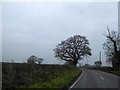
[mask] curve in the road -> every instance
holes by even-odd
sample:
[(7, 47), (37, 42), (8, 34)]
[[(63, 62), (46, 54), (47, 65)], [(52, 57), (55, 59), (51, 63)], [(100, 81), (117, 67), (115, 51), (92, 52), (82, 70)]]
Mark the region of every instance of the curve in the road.
[(95, 70), (83, 69), (82, 68), (83, 71), (79, 78), (77, 80), (70, 88), (70, 89), (73, 88), (118, 88), (119, 86), (118, 80), (120, 80), (120, 77), (119, 77), (115, 75), (100, 71)]

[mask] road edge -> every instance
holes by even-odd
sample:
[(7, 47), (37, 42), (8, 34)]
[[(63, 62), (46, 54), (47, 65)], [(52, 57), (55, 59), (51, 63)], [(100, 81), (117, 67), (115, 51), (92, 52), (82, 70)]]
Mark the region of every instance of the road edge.
[(85, 71), (81, 69), (82, 71), (82, 72), (74, 83), (70, 86), (68, 90), (70, 90), (72, 87), (73, 89), (73, 87), (78, 81), (82, 76), (84, 72)]
[(119, 75), (114, 74), (110, 72), (99, 70), (95, 70), (103, 73), (107, 73), (116, 77), (120, 77)]

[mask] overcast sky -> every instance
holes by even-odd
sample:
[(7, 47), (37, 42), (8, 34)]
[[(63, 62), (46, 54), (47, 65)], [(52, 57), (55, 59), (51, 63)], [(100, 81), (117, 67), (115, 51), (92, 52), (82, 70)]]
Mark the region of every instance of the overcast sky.
[[(106, 39), (103, 34), (107, 34), (107, 25), (108, 27), (109, 25), (110, 29), (118, 30), (118, 3), (112, 2), (106, 2), (100, 3), (90, 2), (82, 3), (84, 2), (75, 3), (71, 2), (65, 3), (56, 2), (58, 3), (53, 2), (49, 3), (34, 3), (24, 2), (18, 3), (13, 2), (9, 3), (3, 3), (2, 11), (3, 17), (3, 39), (2, 46), (3, 44), (2, 59), (4, 61), (9, 61), (13, 60), (16, 62), (24, 62), (29, 56), (34, 55), (44, 58), (44, 62), (42, 63), (62, 63), (61, 61), (56, 59), (54, 56), (54, 52), (53, 50), (57, 44), (64, 40), (65, 40), (69, 37), (77, 34), (78, 35), (86, 36), (90, 43), (90, 46), (92, 50), (92, 55), (89, 60), (89, 64), (94, 64), (94, 61), (98, 60), (100, 50), (102, 53), (102, 57), (103, 65), (106, 65), (105, 61), (104, 50), (101, 48), (104, 46), (102, 46)], [(86, 63), (86, 58), (81, 62), (82, 64)]]

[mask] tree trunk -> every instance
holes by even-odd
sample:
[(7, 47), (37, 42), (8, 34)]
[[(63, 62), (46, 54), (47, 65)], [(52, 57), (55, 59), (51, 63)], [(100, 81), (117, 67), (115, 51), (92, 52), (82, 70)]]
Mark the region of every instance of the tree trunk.
[(113, 71), (114, 70), (116, 70), (116, 66), (115, 63), (112, 62)]
[(74, 63), (75, 67), (77, 64), (77, 62), (75, 60)]
[(120, 65), (117, 61), (116, 63), (113, 59), (112, 64), (112, 66), (114, 70), (118, 70), (120, 66)]

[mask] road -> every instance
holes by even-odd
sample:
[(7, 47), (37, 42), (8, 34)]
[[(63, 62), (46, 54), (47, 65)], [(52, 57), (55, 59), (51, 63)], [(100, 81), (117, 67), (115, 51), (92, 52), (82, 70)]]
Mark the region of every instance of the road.
[[(120, 81), (120, 77), (119, 77), (115, 75), (111, 74), (100, 71), (95, 70), (83, 69), (83, 73), (81, 75), (78, 79), (70, 88), (118, 88), (118, 78)], [(120, 85), (120, 82), (119, 83)]]

